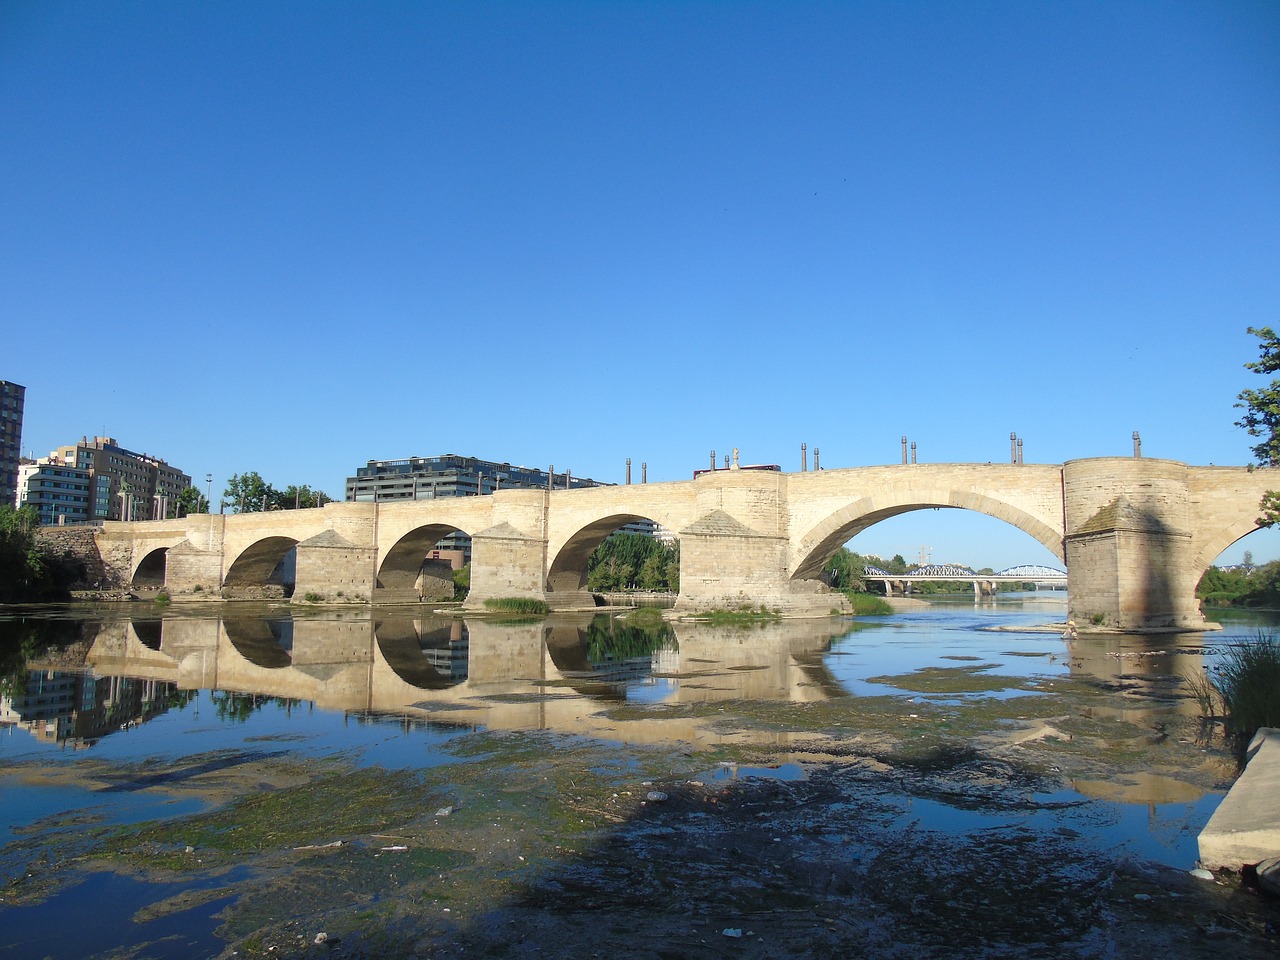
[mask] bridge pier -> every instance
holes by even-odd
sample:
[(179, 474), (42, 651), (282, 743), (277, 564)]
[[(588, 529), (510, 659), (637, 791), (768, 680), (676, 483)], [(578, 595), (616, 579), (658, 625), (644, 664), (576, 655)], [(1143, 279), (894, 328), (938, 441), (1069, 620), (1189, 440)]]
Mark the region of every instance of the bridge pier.
[(332, 599), (340, 598), (369, 602), (375, 595), (374, 571), (376, 562), (376, 550), (371, 546), (361, 546), (354, 544), (333, 530), (327, 530), (296, 545), (296, 561), (294, 597), (301, 600), (309, 595)]
[(471, 585), (463, 610), (484, 610), (484, 600), (512, 598), (548, 602), (546, 580), (548, 543), (546, 538), (549, 491), (518, 489), (492, 495), (494, 504), (493, 525), (472, 535)]
[(216, 598), (221, 587), (222, 572), (221, 568), (222, 558), (220, 551), (201, 550), (188, 540), (169, 549), (166, 557), (164, 586), (172, 594), (187, 594), (202, 593)]
[(732, 470), (706, 475), (695, 483), (697, 520), (679, 532), (681, 554), (680, 591), (674, 610), (683, 613), (697, 613), (720, 609), (761, 609), (792, 617), (821, 617), (853, 610), (847, 598), (817, 579), (796, 579), (788, 575), (788, 556), (786, 476), (780, 473)]
[(1068, 615), (1082, 626), (1093, 625), (1132, 631), (1204, 630), (1207, 626), (1194, 590), (1199, 577), (1189, 524), (1190, 496), (1187, 465), (1170, 461), (1111, 458), (1068, 462), (1064, 467), (1064, 497), (1067, 529), (1064, 544), (1068, 573)]

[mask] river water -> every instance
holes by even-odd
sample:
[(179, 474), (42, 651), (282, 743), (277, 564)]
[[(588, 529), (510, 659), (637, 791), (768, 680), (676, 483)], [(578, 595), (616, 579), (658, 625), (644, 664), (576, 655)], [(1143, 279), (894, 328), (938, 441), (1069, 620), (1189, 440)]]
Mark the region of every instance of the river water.
[[(1024, 805), (980, 806), (947, 789), (878, 797), (892, 822), (957, 836), (1005, 828), (1053, 839), (1068, 835), (1088, 847), (1186, 870), (1196, 865), (1196, 837), (1228, 787), (1235, 768), (1211, 726), (1203, 726), (1182, 677), (1211, 667), (1216, 652), (1271, 625), (1265, 614), (1233, 616), (1220, 631), (1186, 635), (1061, 637), (1062, 594), (1003, 596), (998, 603), (941, 602), (877, 618), (714, 627), (703, 624), (630, 627), (615, 614), (526, 621), (469, 619), (406, 608), (291, 608), (240, 604), (11, 608), (0, 615), (0, 888), (0, 955), (17, 958), (108, 956), (217, 956), (231, 937), (223, 923), (237, 908), (236, 880), (255, 868), (225, 863), (205, 877), (119, 867), (98, 847), (112, 832), (180, 825), (229, 803), (334, 769), (416, 774), (443, 788), (490, 754), (470, 748), (480, 738), (500, 735), (504, 749), (562, 750), (568, 764), (582, 743), (595, 745), (579, 778), (597, 777), (603, 755), (620, 768), (663, 748), (687, 759), (693, 783), (804, 778), (811, 758), (831, 742), (889, 768), (917, 744), (981, 742), (1009, 763), (1024, 755), (1043, 775)], [(187, 909), (153, 907), (192, 889), (214, 890)]]

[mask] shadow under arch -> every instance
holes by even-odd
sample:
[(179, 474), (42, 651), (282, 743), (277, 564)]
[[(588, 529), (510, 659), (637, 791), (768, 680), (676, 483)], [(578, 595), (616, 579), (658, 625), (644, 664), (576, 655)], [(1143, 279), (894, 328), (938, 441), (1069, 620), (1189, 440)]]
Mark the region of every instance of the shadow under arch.
[(593, 552), (612, 534), (621, 530), (629, 524), (645, 522), (654, 523), (652, 519), (639, 514), (613, 514), (585, 525), (565, 541), (549, 565), (547, 579), (547, 593), (572, 594), (587, 590), (588, 560)]
[(293, 618), (234, 617), (223, 619), (223, 627), (232, 646), (245, 660), (257, 666), (268, 669), (275, 669), (292, 666)]
[(132, 587), (147, 590), (157, 590), (164, 586), (166, 579), (167, 557), (169, 547), (161, 547), (152, 550), (140, 561), (133, 573), (130, 583)]
[(463, 620), (419, 619), (404, 617), (391, 617), (376, 622), (374, 626), (375, 640), (385, 662), (397, 677), (415, 688), (426, 690), (440, 690), (456, 686), (466, 681), (469, 675), (469, 635)]
[(453, 567), (448, 559), (434, 559), (429, 556), (435, 549), (444, 549), (441, 542), (455, 534), (467, 535), (466, 531), (452, 525), (436, 523), (415, 528), (400, 538), (387, 553), (379, 567), (375, 584), (376, 600), (452, 600), (454, 595)]
[(968, 491), (916, 491), (903, 491), (900, 501), (892, 502), (895, 493), (891, 491), (859, 499), (834, 512), (818, 523), (800, 539), (793, 561), (792, 580), (819, 578), (823, 567), (839, 547), (858, 534), (884, 520), (918, 510), (938, 508), (967, 509), (1006, 522), (1031, 536), (1065, 564), (1065, 551), (1062, 533), (1029, 513), (996, 499)]
[(295, 586), (296, 553), (297, 539), (277, 536), (265, 538), (254, 543), (240, 553), (228, 569), (222, 585), (222, 596), (227, 597), (245, 596), (257, 592), (264, 596), (276, 596), (291, 597)]

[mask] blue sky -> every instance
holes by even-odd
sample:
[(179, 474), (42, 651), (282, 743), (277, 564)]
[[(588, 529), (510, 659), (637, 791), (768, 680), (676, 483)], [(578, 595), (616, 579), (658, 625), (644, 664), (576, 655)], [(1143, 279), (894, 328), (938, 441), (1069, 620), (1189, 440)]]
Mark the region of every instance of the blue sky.
[[(1246, 327), (1280, 323), (1280, 7), (1273, 2), (855, 3), (256, 3), (0, 2), (0, 314), (5, 332), (0, 376), (28, 386), (24, 448), (36, 453), (104, 431), (129, 448), (159, 455), (202, 480), (255, 469), (277, 486), (304, 482), (341, 496), (343, 480), (367, 460), (453, 452), (622, 481), (627, 457), (648, 464), (649, 481), (684, 479), (715, 450), (798, 469), (800, 442), (820, 448), (825, 468), (896, 462), (904, 433), (925, 461), (1005, 461), (1014, 430), (1030, 463), (1129, 453), (1137, 429), (1146, 455), (1198, 463), (1247, 463), (1250, 445), (1233, 406), (1258, 350)], [(926, 511), (872, 529), (855, 547), (997, 566), (1048, 557), (1027, 535), (976, 515)], [(1280, 557), (1280, 540), (1259, 533), (1238, 546)]]

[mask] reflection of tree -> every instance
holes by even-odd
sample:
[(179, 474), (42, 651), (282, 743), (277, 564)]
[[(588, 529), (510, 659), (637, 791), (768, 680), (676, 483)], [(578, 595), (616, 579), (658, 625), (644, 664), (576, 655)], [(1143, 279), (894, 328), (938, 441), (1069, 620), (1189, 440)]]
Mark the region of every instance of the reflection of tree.
[(673, 630), (666, 623), (655, 627), (643, 627), (620, 624), (616, 620), (600, 618), (592, 621), (587, 628), (587, 657), (590, 663), (599, 664), (651, 657), (657, 651), (676, 649), (676, 640)]
[(83, 638), (82, 628), (74, 628), (68, 631), (66, 623), (54, 620), (33, 619), (24, 621), (0, 621), (0, 695), (15, 697), (23, 695), (26, 691), (28, 674), (27, 663), (52, 647), (62, 648)]
[(213, 691), (211, 696), (216, 716), (223, 721), (243, 723), (256, 712), (271, 703), (278, 703), (288, 709), (297, 704), (298, 700), (255, 694), (250, 694), (228, 691)]

